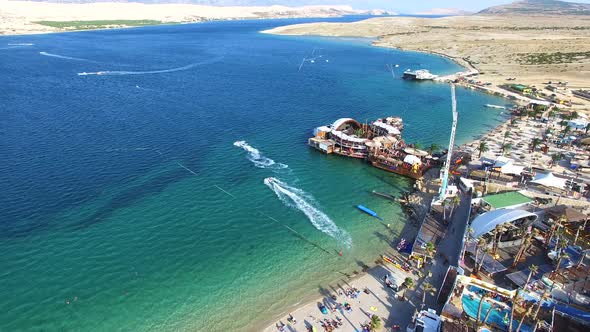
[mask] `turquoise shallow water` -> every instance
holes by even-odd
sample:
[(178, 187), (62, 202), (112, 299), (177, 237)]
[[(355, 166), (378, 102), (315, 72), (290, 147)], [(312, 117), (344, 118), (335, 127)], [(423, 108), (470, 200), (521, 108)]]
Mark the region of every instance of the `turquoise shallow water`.
[[(6, 83), (0, 94), (4, 110), (1, 114), (0, 211), (0, 331), (250, 331), (288, 307), (315, 294), (321, 286), (373, 262), (405, 224), (399, 207), (369, 194), (372, 189), (396, 194), (412, 185), (409, 180), (369, 167), (360, 161), (322, 155), (305, 146), (313, 128), (347, 116), (362, 120), (391, 115), (403, 116), (406, 125), (405, 138), (410, 141), (446, 143), (451, 120), (449, 87), (441, 84), (405, 82), (391, 77), (384, 64), (426, 68), (436, 73), (450, 73), (460, 68), (443, 58), (371, 47), (364, 40), (269, 36), (257, 31), (302, 20), (229, 22), (0, 38), (0, 46), (15, 43), (33, 44), (0, 50), (0, 68)], [(458, 89), (459, 117), (458, 142), (467, 140), (502, 121), (499, 112), (482, 107), (485, 103), (504, 103), (496, 98)], [(375, 210), (393, 227), (390, 231), (353, 208), (361, 203)], [(282, 167), (233, 144), (243, 140)], [(298, 66), (315, 48), (325, 60)], [(268, 176), (280, 180), (282, 191), (264, 184)]]

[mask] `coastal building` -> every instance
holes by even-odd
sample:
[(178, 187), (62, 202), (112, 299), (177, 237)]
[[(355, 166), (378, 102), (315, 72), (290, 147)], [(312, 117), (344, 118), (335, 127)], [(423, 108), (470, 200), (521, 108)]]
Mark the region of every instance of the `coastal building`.
[(532, 88), (529, 87), (525, 85), (519, 84), (512, 84), (514, 85), (510, 85), (510, 88), (520, 93), (525, 94), (530, 94), (533, 92)]

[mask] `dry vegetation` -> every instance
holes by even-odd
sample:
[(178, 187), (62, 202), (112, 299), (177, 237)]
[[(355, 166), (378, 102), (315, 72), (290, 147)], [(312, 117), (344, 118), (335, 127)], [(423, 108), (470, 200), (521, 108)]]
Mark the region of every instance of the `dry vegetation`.
[(400, 17), (377, 18), (353, 23), (322, 23), (297, 25), (282, 27), (268, 31), (276, 34), (376, 37), (375, 45), (396, 48), (445, 54), (458, 60), (466, 60), (483, 72), (482, 79), (496, 83), (504, 83), (507, 77), (516, 77), (521, 83), (532, 84), (540, 84), (546, 81), (569, 81), (572, 88), (583, 87), (590, 87), (590, 16), (517, 16), (513, 17), (499, 16), (456, 16), (435, 19)]

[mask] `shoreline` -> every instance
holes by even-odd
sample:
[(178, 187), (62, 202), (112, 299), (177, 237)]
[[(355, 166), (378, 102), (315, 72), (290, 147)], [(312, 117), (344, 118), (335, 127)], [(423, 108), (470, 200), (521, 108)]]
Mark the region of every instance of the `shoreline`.
[(75, 4), (67, 3), (36, 2), (28, 0), (0, 0), (0, 5), (3, 9), (0, 15), (0, 36), (12, 36), (93, 30), (114, 29), (160, 25), (169, 25), (223, 21), (243, 20), (301, 19), (305, 18), (322, 19), (337, 18), (349, 16), (359, 16), (363, 19), (377, 17), (382, 17), (393, 14), (382, 10), (363, 10), (355, 9), (349, 5), (303, 5), (295, 6), (283, 5), (251, 6), (219, 6), (183, 3), (161, 3), (107, 2)]
[[(317, 297), (307, 300), (303, 300), (291, 308), (284, 310), (278, 315), (271, 319), (266, 320), (260, 324), (264, 328), (262, 332), (273, 332), (278, 330), (276, 323), (280, 322), (288, 324), (287, 319), (288, 315), (292, 314), (298, 322), (302, 321), (301, 314), (315, 309), (318, 316), (322, 317), (315, 304), (324, 301), (326, 296), (319, 292)], [(394, 49), (405, 51), (422, 53), (445, 58), (450, 60), (461, 67), (469, 71), (480, 72), (475, 66), (468, 61), (462, 58), (458, 58), (442, 53), (434, 51), (416, 50), (406, 49), (378, 44), (380, 37), (374, 37), (369, 46)], [(360, 284), (359, 289), (369, 284), (375, 286), (373, 272), (380, 271), (384, 268), (387, 269), (387, 265), (383, 262), (369, 267), (368, 271), (363, 271), (349, 278), (348, 282), (352, 285), (353, 283)], [(494, 127), (484, 131), (475, 138), (472, 138), (458, 147), (464, 148), (477, 142), (510, 123), (512, 116), (508, 116), (506, 119)], [(411, 227), (405, 234), (403, 230), (397, 240), (404, 238), (415, 238), (418, 232), (420, 224), (416, 226), (410, 225), (411, 221), (409, 216), (405, 214), (405, 225)], [(459, 86), (498, 96), (494, 93), (485, 91), (466, 85), (458, 84)], [(429, 194), (417, 191), (412, 194), (420, 193), (424, 203), (428, 204), (429, 200), (424, 200), (424, 196)], [(310, 36), (340, 38), (347, 38), (344, 36), (303, 35)], [(501, 94), (502, 99), (512, 102), (516, 102)], [(268, 30), (264, 30), (259, 33), (275, 34)], [(302, 37), (302, 35), (289, 35), (292, 37)], [(385, 327), (393, 322), (384, 322)], [(394, 322), (403, 328), (407, 325), (405, 325)], [(288, 330), (293, 331), (291, 324), (289, 324)], [(375, 261), (381, 261), (382, 257), (377, 257)], [(391, 244), (389, 250), (396, 249)], [(299, 323), (298, 328), (303, 325)], [(329, 284), (327, 287), (333, 287)], [(360, 37), (358, 36), (349, 36), (352, 37)], [(342, 311), (338, 312), (342, 315)]]

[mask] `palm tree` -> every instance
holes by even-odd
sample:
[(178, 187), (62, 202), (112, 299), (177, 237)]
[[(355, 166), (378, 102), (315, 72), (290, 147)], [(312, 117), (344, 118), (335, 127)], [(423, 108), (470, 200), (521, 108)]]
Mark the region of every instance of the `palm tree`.
[(489, 294), (486, 292), (481, 296), (478, 308), (478, 310), (476, 318), (476, 325), (479, 326), (480, 324), (479, 325), (482, 310), (483, 304), (486, 300), (487, 297), (489, 297)]
[(512, 267), (516, 267), (528, 248), (531, 242), (532, 234), (533, 233), (530, 233), (526, 234), (515, 257), (513, 262)]
[(450, 203), (451, 207), (450, 216), (452, 219), (453, 212), (456, 206), (457, 207), (461, 202), (461, 198), (458, 196), (460, 195), (456, 195), (452, 197)]
[(377, 331), (380, 329), (381, 325), (381, 318), (376, 315), (372, 315), (371, 318), (370, 330), (373, 331)]
[(568, 121), (564, 120), (563, 120), (559, 122), (559, 124), (562, 128), (566, 126), (568, 123)]
[(441, 203), (443, 210), (443, 220), (446, 220), (446, 207), (447, 207), (449, 203), (445, 198)]
[(518, 326), (517, 327), (516, 332), (519, 332), (522, 325), (526, 318), (530, 313), (532, 307), (528, 307), (526, 311), (523, 316), (519, 322)]
[(479, 152), (479, 158), (481, 158), (482, 153), (489, 151), (489, 146), (488, 148), (487, 142), (483, 141), (480, 141), (479, 144), (478, 148)]
[(477, 263), (476, 271), (474, 272), (478, 273), (481, 268), (482, 264), (483, 266), (483, 261), (487, 253), (488, 255), (489, 251), (489, 248), (485, 247), (481, 250), (482, 252), (482, 254), (480, 260), (478, 265)]
[(546, 240), (546, 245), (550, 245), (550, 244), (552, 240), (555, 235), (560, 233), (563, 231), (560, 231), (563, 226), (563, 225), (567, 220), (565, 216), (566, 215), (562, 215), (557, 221), (553, 222), (552, 226)]
[(580, 231), (584, 229), (582, 225), (579, 225), (577, 229), (576, 233), (573, 243), (574, 247), (575, 246), (579, 237), (579, 235)]
[(585, 129), (585, 134), (587, 134), (590, 129), (590, 123), (588, 124), (587, 125)]
[(551, 168), (552, 168), (558, 163), (560, 159), (561, 161), (561, 154), (557, 153), (555, 153), (551, 155), (552, 165), (551, 163)]
[(577, 111), (573, 111), (571, 114), (570, 119), (577, 119), (579, 117), (579, 113)]
[(504, 134), (504, 136), (502, 144), (503, 146), (507, 138), (511, 137), (511, 133), (510, 131), (506, 131)]
[(547, 295), (548, 292), (547, 289), (545, 289), (540, 297), (540, 298), (537, 304), (537, 307), (533, 315), (532, 319), (535, 320), (536, 320), (539, 312), (542, 305), (543, 300)]
[(507, 143), (502, 145), (502, 152), (505, 153), (511, 150), (512, 149), (512, 145), (511, 143)]
[(474, 272), (477, 272), (478, 266), (477, 268), (478, 262), (478, 258), (479, 254), (487, 244), (484, 238), (482, 237), (480, 237), (476, 245), (475, 255), (474, 266)]
[(571, 133), (571, 127), (568, 125), (566, 125), (562, 132), (563, 132), (564, 136), (566, 136), (570, 131)]
[(432, 154), (435, 152), (440, 150), (441, 148), (441, 146), (439, 144), (433, 143), (429, 146), (428, 151), (431, 155)]
[(567, 253), (563, 252), (562, 252), (559, 257), (557, 261), (556, 267), (555, 268), (552, 273), (552, 277), (559, 271), (561, 263), (562, 263), (563, 259), (565, 259), (569, 258), (569, 255)]
[(533, 264), (529, 267), (529, 271), (530, 271), (526, 281), (523, 287), (526, 290), (529, 283), (533, 275), (537, 273), (538, 271), (538, 266), (537, 266)]
[(504, 230), (504, 226), (502, 225), (498, 225), (494, 228), (493, 233), (493, 238), (492, 253), (494, 256), (497, 252), (498, 246), (501, 239), (501, 235), (503, 234)]
[(542, 141), (538, 138), (534, 138), (531, 142), (531, 152), (534, 152), (536, 148), (541, 142)]
[(412, 278), (408, 277), (407, 276), (404, 280), (403, 284), (406, 288), (410, 289), (413, 288), (414, 284), (414, 280)]
[(422, 309), (423, 309), (425, 305), (426, 293), (429, 292), (435, 288), (429, 283), (428, 282), (424, 282), (422, 286), (423, 286), (422, 301)]
[(432, 242), (428, 242), (425, 249), (428, 254), (430, 258), (434, 257), (435, 249), (435, 247), (433, 243)]
[(514, 317), (514, 312), (519, 300), (520, 300), (520, 296), (517, 291), (515, 295), (512, 299), (512, 304), (510, 314), (510, 319), (509, 323), (508, 332), (512, 332), (512, 329)]
[(488, 310), (482, 322), (482, 325), (486, 325), (488, 323), (486, 323), (491, 313), (497, 306), (497, 304), (496, 303), (492, 303), (491, 307)]

